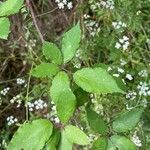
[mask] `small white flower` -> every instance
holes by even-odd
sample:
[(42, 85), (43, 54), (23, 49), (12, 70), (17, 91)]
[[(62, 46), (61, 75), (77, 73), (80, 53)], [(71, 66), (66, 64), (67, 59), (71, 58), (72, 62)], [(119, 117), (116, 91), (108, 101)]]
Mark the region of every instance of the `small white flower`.
[(17, 84), (21, 85), (25, 83), (25, 80), (20, 78), (17, 79)]
[(119, 39), (119, 41), (122, 45), (124, 43), (124, 39)]
[(127, 36), (123, 36), (123, 39), (124, 41), (128, 41), (129, 39)]
[(6, 120), (7, 120), (8, 127), (9, 126), (10, 126), (18, 122), (18, 119), (13, 116), (9, 116), (9, 118), (8, 116)]
[(60, 0), (55, 0), (56, 3), (60, 3)]
[(119, 49), (120, 47), (121, 49), (121, 44), (117, 42), (115, 46), (115, 48)]
[(57, 116), (54, 120), (55, 123), (60, 123), (60, 121), (58, 117)]
[(68, 9), (72, 9), (73, 7), (72, 1), (71, 3), (70, 1), (67, 5)]
[(140, 82), (138, 86), (137, 87), (138, 91), (139, 89), (139, 93), (140, 97), (141, 95), (146, 96), (148, 96), (150, 92), (150, 89), (147, 83), (145, 82)]
[(134, 100), (136, 98), (137, 94), (137, 93), (133, 91), (129, 91), (126, 95), (126, 98), (132, 100)]
[(122, 47), (124, 51), (128, 49), (128, 44), (124, 44)]
[(133, 144), (134, 142), (137, 147), (141, 147), (142, 145), (141, 141), (137, 135), (135, 132), (131, 139), (133, 142)]
[(122, 67), (123, 66), (127, 64), (127, 62), (122, 59), (120, 59), (120, 63)]
[(67, 0), (63, 0), (64, 5), (68, 4), (67, 3)]
[(60, 9), (64, 9), (64, 7), (65, 7), (63, 2), (59, 2), (61, 3), (58, 3), (58, 8)]
[(6, 88), (4, 88), (4, 89), (0, 91), (0, 95), (1, 94), (4, 96), (9, 92), (10, 88), (8, 87)]
[(124, 70), (122, 68), (118, 68), (118, 72), (120, 73), (124, 73)]
[(121, 75), (117, 74), (113, 74), (114, 77), (119, 77)]
[(111, 71), (113, 69), (110, 67), (108, 67), (107, 71)]
[(138, 75), (142, 77), (147, 77), (148, 75), (147, 70), (143, 70), (139, 72)]
[(133, 78), (130, 74), (126, 74), (126, 78), (129, 80), (133, 80)]

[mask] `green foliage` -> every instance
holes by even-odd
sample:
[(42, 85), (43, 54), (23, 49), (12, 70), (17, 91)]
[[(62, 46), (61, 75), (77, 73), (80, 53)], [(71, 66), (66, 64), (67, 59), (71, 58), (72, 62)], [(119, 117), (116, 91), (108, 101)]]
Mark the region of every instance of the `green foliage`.
[(70, 141), (72, 143), (73, 143), (81, 145), (85, 145), (89, 144), (89, 140), (87, 136), (83, 131), (76, 127), (71, 125), (69, 125), (65, 127), (65, 131), (64, 131), (69, 142)]
[(52, 85), (50, 90), (50, 94), (53, 101), (55, 102), (58, 115), (60, 119), (63, 123), (67, 123), (70, 118), (73, 114), (74, 111), (76, 107), (76, 100), (74, 95), (70, 88), (70, 82), (68, 77), (66, 73), (64, 72), (59, 72), (55, 77), (52, 82)]
[(100, 116), (101, 115), (99, 115), (94, 111), (92, 110), (88, 107), (86, 108), (87, 112), (87, 118), (89, 125), (93, 131), (94, 131), (101, 134), (106, 134), (107, 130), (107, 126), (105, 122), (104, 122)]
[(115, 119), (113, 123), (113, 130), (117, 132), (126, 132), (131, 130), (136, 126), (140, 119), (143, 112), (143, 108), (135, 108), (122, 114)]
[(117, 84), (113, 77), (110, 75), (109, 74), (106, 70), (99, 67), (97, 68), (85, 68), (78, 71), (74, 73), (74, 79), (75, 83), (86, 91), (88, 92), (95, 93), (101, 93), (103, 94), (117, 92), (124, 93)]
[(57, 65), (50, 63), (41, 63), (41, 64), (35, 67), (32, 71), (32, 75), (38, 78), (52, 77), (52, 76), (56, 75), (59, 71), (59, 67)]
[(57, 102), (60, 96), (63, 95), (64, 92), (68, 93), (66, 92), (71, 91), (70, 87), (70, 83), (68, 75), (64, 72), (62, 71), (63, 72), (59, 72), (54, 78), (52, 82), (52, 85), (50, 89), (50, 95), (52, 99), (55, 103), (56, 105), (57, 103)]
[(40, 120), (35, 120), (31, 122), (23, 124), (17, 131), (13, 137), (10, 143), (9, 144), (7, 149), (10, 150), (22, 150), (20, 149), (29, 150), (33, 149), (32, 150), (36, 149), (37, 150), (41, 150), (50, 137), (52, 133), (53, 127), (50, 121), (43, 119), (38, 119)]
[(10, 32), (10, 23), (8, 18), (3, 18), (5, 17), (1, 18), (0, 19), (0, 38), (3, 39), (7, 39), (8, 35)]
[(113, 150), (117, 148), (121, 150), (136, 150), (136, 147), (130, 140), (123, 136), (115, 135), (111, 137), (110, 140), (112, 143), (113, 144), (109, 145), (110, 146), (106, 149), (109, 150)]
[(64, 92), (60, 95), (59, 95), (56, 107), (57, 111), (57, 114), (59, 118), (63, 123), (67, 123), (73, 114), (75, 110), (76, 106), (76, 100), (74, 94), (70, 91), (66, 91)]
[(68, 140), (64, 130), (61, 132), (61, 139), (59, 145), (58, 150), (72, 150), (72, 147), (73, 143), (72, 143)]
[(103, 137), (99, 137), (96, 141), (94, 141), (93, 145), (92, 150), (106, 150), (108, 141), (107, 140), (107, 139)]
[(55, 44), (45, 41), (43, 44), (42, 48), (43, 52), (43, 55), (47, 58), (45, 59), (50, 60), (53, 62), (51, 63), (60, 64), (62, 63), (62, 56), (61, 52)]
[(2, 3), (0, 3), (0, 16), (7, 16), (12, 15), (18, 13), (21, 8), (23, 4), (24, 0), (8, 0)]
[[(146, 100), (148, 102), (149, 97), (144, 96), (148, 93), (149, 81), (148, 75), (144, 77), (137, 75), (140, 67), (143, 69), (146, 65), (149, 66), (149, 51), (148, 33), (143, 26), (144, 22), (140, 25), (140, 16), (145, 15), (150, 11), (144, 12), (141, 7), (148, 7), (138, 0), (115, 1), (115, 10), (108, 10), (104, 7), (101, 9), (96, 10), (98, 0), (89, 0), (90, 8), (86, 10), (88, 16), (87, 27), (84, 23), (85, 18), (81, 19), (83, 33), (86, 33), (86, 28), (90, 34), (81, 35), (81, 31), (79, 22), (63, 35), (62, 42), (62, 47), (59, 49), (56, 44), (46, 41), (43, 43), (40, 58), (35, 60), (41, 60), (44, 56), (46, 61), (36, 66), (32, 71), (33, 77), (41, 78), (40, 83), (33, 87), (32, 80), (29, 79), (30, 88), (27, 87), (27, 92), (21, 92), (22, 96), (26, 94), (25, 99), (30, 100), (34, 98), (41, 97), (49, 99), (49, 95), (55, 104), (51, 103), (48, 108), (41, 111), (35, 110), (29, 113), (29, 118), (36, 118), (37, 114), (41, 116), (46, 112), (54, 122), (55, 129), (52, 134), (53, 127), (51, 123), (46, 119), (35, 120), (30, 123), (26, 123), (19, 128), (12, 139), (8, 147), (8, 150), (56, 150), (71, 150), (86, 147), (90, 149), (93, 143), (92, 150), (136, 150), (136, 146), (127, 137), (131, 137), (132, 131), (140, 121), (143, 110), (142, 106), (146, 107), (149, 103), (143, 105), (140, 100)], [(10, 24), (9, 19), (4, 17), (17, 13), (22, 6), (24, 0), (8, 0), (0, 4), (0, 39), (7, 39), (9, 32)], [(131, 44), (126, 51), (122, 51), (122, 48), (116, 50), (115, 45), (118, 41), (123, 45), (120, 39), (124, 36), (128, 36), (129, 40), (125, 42)], [(126, 87), (130, 90), (136, 91), (136, 95), (134, 99), (127, 101), (125, 94)], [(139, 88), (137, 91), (138, 81), (148, 82), (145, 86), (145, 95), (140, 95)], [(122, 114), (111, 120), (115, 113), (125, 108), (125, 103), (127, 108), (134, 107), (133, 109)], [(121, 25), (122, 21), (126, 23), (127, 28), (118, 30), (113, 27), (112, 23), (117, 22)], [(101, 25), (100, 34), (96, 33), (94, 37), (89, 35), (96, 31), (91, 25), (97, 27)], [(86, 134), (77, 127), (83, 127), (91, 139), (90, 135), (95, 134), (92, 136), (94, 143), (90, 142)], [(141, 139), (142, 143), (143, 149), (148, 149), (145, 143), (147, 136), (145, 136), (145, 139)], [(146, 120), (147, 125), (146, 132), (149, 131), (148, 121), (149, 117), (148, 112)], [(126, 75), (131, 73), (133, 80), (126, 79)], [(119, 61), (124, 58), (126, 64), (122, 65)], [(136, 50), (147, 54), (143, 61), (143, 55)], [(59, 118), (61, 122), (55, 122), (55, 117)], [(81, 54), (75, 51), (80, 47)], [(14, 40), (13, 48), (18, 46)], [(24, 37), (27, 42), (26, 36), (30, 36), (28, 32)], [(57, 112), (52, 112), (55, 105)], [(128, 13), (128, 9), (135, 10), (132, 12)], [(24, 17), (30, 16), (27, 12)], [(81, 46), (80, 45), (81, 37), (83, 36)], [(33, 25), (29, 18), (29, 24)], [(120, 77), (114, 77), (117, 73)], [(73, 144), (78, 144), (84, 146), (77, 146)], [(36, 51), (33, 52), (37, 58)], [(107, 72), (109, 66), (112, 68)], [(90, 128), (87, 127), (87, 120)], [(142, 13), (138, 15), (140, 9)], [(119, 73), (119, 69), (124, 71)], [(103, 121), (107, 119), (107, 124)], [(99, 139), (94, 141), (95, 137)], [(93, 2), (96, 4), (94, 8)], [(144, 16), (148, 21), (148, 17)], [(88, 22), (90, 19), (93, 22)], [(92, 104), (90, 109), (89, 104)], [(138, 105), (141, 108), (136, 108)], [(40, 47), (38, 44), (36, 48)], [(142, 138), (144, 131), (142, 131)], [(37, 14), (37, 17), (41, 16)], [(102, 114), (102, 118), (99, 114)], [(126, 135), (126, 137), (120, 135)], [(34, 54), (32, 58), (34, 59)], [(28, 112), (27, 108), (26, 113)]]
[(67, 32), (63, 35), (62, 46), (62, 50), (64, 61), (63, 59), (64, 63), (65, 63), (69, 62), (74, 56), (76, 51), (79, 46), (80, 41), (81, 37), (81, 31), (79, 23), (77, 25), (72, 28)]
[(75, 97), (76, 95), (77, 107), (84, 105), (86, 102), (90, 101), (90, 99), (88, 93), (80, 88), (78, 88), (74, 91)]
[(46, 144), (44, 148), (44, 150), (57, 150), (57, 146), (59, 142), (60, 138), (60, 132), (58, 131), (56, 131), (56, 128), (53, 132), (52, 136), (50, 138)]

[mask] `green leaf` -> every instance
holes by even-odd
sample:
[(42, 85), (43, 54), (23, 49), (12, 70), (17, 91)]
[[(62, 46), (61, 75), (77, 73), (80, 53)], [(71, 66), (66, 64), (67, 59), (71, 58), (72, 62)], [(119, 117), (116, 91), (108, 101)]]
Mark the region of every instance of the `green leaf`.
[(18, 13), (21, 8), (23, 4), (24, 0), (8, 0), (0, 4), (0, 16), (7, 16)]
[(77, 106), (78, 107), (83, 105), (90, 100), (89, 95), (89, 93), (88, 93), (82, 89), (81, 88), (77, 88), (74, 92), (75, 96), (76, 96)]
[(55, 104), (57, 104), (57, 102), (60, 96), (61, 95), (65, 92), (67, 91), (71, 91), (70, 86), (70, 82), (68, 76), (65, 72), (62, 71), (58, 73), (54, 78), (52, 82), (52, 85), (50, 89), (50, 95)]
[(85, 68), (80, 70), (76, 72), (75, 72), (73, 77), (76, 84), (82, 88), (84, 90), (91, 93), (94, 93), (103, 94), (116, 92), (123, 93), (125, 92), (121, 90), (118, 85), (114, 78), (104, 69), (99, 67), (97, 68)]
[(89, 144), (89, 140), (87, 136), (83, 131), (76, 127), (71, 125), (69, 125), (65, 127), (65, 133), (68, 140), (72, 143), (78, 144), (81, 145), (85, 145)]
[(56, 106), (57, 112), (57, 114), (59, 118), (63, 123), (67, 123), (73, 114), (75, 110), (76, 106), (76, 100), (74, 95), (71, 91), (67, 91), (65, 92), (64, 92), (60, 95)]
[(65, 131), (62, 131), (61, 135), (61, 139), (59, 145), (58, 150), (72, 150), (72, 146), (73, 144), (68, 140), (66, 136)]
[(43, 49), (43, 55), (45, 56), (47, 60), (51, 60), (53, 63), (57, 64), (61, 64), (62, 62), (62, 56), (61, 52), (55, 44), (45, 41), (43, 44), (42, 51)]
[(35, 67), (32, 71), (32, 75), (38, 78), (52, 77), (52, 76), (56, 75), (59, 71), (59, 67), (57, 65), (50, 63), (41, 63), (41, 64)]
[(46, 144), (46, 147), (45, 145), (44, 150), (56, 150), (57, 145), (58, 145), (60, 138), (60, 132), (56, 130), (54, 130), (52, 135)]
[(115, 145), (118, 149), (123, 150), (137, 150), (136, 146), (135, 145), (135, 144), (125, 137), (123, 136), (115, 135), (110, 138), (110, 139), (113, 145)]
[(131, 130), (136, 126), (139, 121), (143, 111), (143, 108), (135, 108), (122, 114), (117, 117), (114, 121), (112, 125), (113, 125), (113, 130), (117, 132), (126, 132)]
[(11, 141), (8, 146), (7, 150), (22, 150), (20, 149), (27, 150), (41, 150), (50, 137), (52, 133), (53, 127), (51, 122), (45, 119), (40, 119), (27, 123), (23, 124), (17, 131), (13, 137)]
[(77, 48), (78, 49), (81, 38), (81, 32), (80, 25), (79, 23), (63, 35), (62, 46), (62, 50), (64, 61), (64, 63), (66, 63), (70, 61), (74, 56), (76, 52)]
[(76, 101), (75, 96), (71, 90), (70, 87), (70, 82), (68, 76), (65, 72), (59, 72), (54, 78), (52, 82), (52, 85), (50, 90), (50, 94), (52, 99), (56, 105), (56, 107), (59, 119), (64, 123), (67, 123), (71, 116), (72, 116), (76, 106)]
[(108, 142), (107, 149), (105, 150), (116, 150), (117, 148), (115, 147), (117, 146), (113, 144), (111, 140), (108, 140)]
[(99, 113), (98, 115), (95, 111), (91, 110), (88, 106), (86, 109), (87, 113), (87, 118), (89, 125), (93, 131), (94, 131), (101, 134), (106, 134), (107, 130), (107, 125), (106, 124), (99, 115)]
[(8, 37), (9, 32), (10, 34), (10, 23), (8, 18), (0, 18), (0, 38), (3, 39), (7, 39)]
[(96, 141), (94, 141), (92, 150), (106, 150), (108, 141), (107, 140), (107, 139), (103, 137), (99, 137)]

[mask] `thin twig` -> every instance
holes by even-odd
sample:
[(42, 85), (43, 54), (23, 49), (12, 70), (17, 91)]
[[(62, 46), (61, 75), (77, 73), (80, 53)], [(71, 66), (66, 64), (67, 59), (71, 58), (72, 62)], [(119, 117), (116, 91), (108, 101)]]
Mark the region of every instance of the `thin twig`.
[(38, 26), (35, 16), (33, 9), (31, 5), (30, 0), (26, 0), (26, 3), (31, 13), (31, 14), (33, 21), (34, 24), (38, 33), (40, 38), (43, 44), (44, 40), (43, 36)]

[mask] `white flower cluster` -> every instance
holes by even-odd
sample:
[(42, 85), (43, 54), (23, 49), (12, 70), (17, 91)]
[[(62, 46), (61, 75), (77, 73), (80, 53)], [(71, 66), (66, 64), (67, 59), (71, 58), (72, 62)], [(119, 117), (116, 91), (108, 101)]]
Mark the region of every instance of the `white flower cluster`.
[(74, 67), (80, 69), (81, 67), (82, 53), (82, 52), (79, 48), (76, 52), (75, 56), (73, 60), (73, 63)]
[(35, 47), (36, 46), (36, 42), (38, 41), (34, 40), (31, 40), (30, 38), (29, 43), (28, 41), (25, 45), (25, 47), (27, 47), (31, 49), (31, 47)]
[(7, 116), (7, 124), (10, 126), (18, 122), (18, 119), (13, 116), (9, 116), (8, 118)]
[(93, 141), (97, 140), (98, 137), (97, 136), (93, 134), (89, 134), (89, 137), (88, 135), (90, 143), (93, 143)]
[(131, 74), (126, 74), (126, 79), (131, 80), (129, 81), (133, 80), (133, 78)]
[(119, 30), (117, 29), (122, 29), (126, 27), (127, 27), (126, 23), (119, 21), (117, 22), (112, 22), (112, 26), (116, 29)]
[(127, 64), (127, 62), (125, 60), (121, 59), (120, 60), (120, 65), (123, 66)]
[(135, 132), (132, 137), (131, 139), (133, 142), (133, 144), (134, 142), (137, 147), (141, 147), (142, 146), (142, 142), (141, 141), (137, 135), (137, 133)]
[(35, 110), (33, 109), (37, 110), (41, 110), (47, 107), (47, 103), (40, 99), (37, 100), (32, 103), (33, 102), (27, 102), (28, 108), (29, 106), (29, 111), (31, 111), (31, 112)]
[(22, 100), (21, 99), (21, 95), (17, 95), (13, 97), (10, 101), (11, 104), (12, 102), (12, 104), (16, 102), (17, 104), (17, 108), (20, 107)]
[(95, 112), (101, 115), (102, 117), (103, 113), (103, 106), (98, 102), (96, 97), (98, 96), (95, 94), (90, 94), (90, 98), (92, 103), (94, 104), (94, 108)]
[(79, 48), (76, 52), (75, 57), (81, 59), (82, 59), (82, 53), (80, 49)]
[(144, 108), (146, 108), (148, 103), (147, 99), (143, 98), (145, 99), (142, 99), (141, 104)]
[(139, 89), (139, 95), (142, 96), (142, 95), (145, 96), (150, 96), (150, 89), (147, 83), (145, 82), (140, 82), (138, 86), (137, 87), (138, 91)]
[(135, 91), (130, 91), (126, 94), (126, 98), (132, 100), (134, 100), (136, 98), (137, 94)]
[(68, 8), (66, 9), (70, 9), (69, 10), (73, 8), (73, 3), (71, 1), (65, 0), (55, 0), (55, 1), (57, 4), (59, 9), (65, 9), (66, 6)]
[(0, 148), (4, 147), (6, 149), (7, 148), (7, 144), (5, 140), (4, 141), (4, 138), (0, 144)]
[(51, 107), (51, 112), (45, 115), (46, 118), (49, 119), (55, 123), (58, 124), (60, 123), (60, 121), (57, 115), (56, 106), (52, 100), (51, 103), (52, 106)]
[(21, 85), (25, 83), (25, 80), (20, 78), (16, 78), (18, 79), (16, 81), (18, 85)]
[(53, 116), (51, 119), (53, 121), (58, 124), (59, 122), (60, 124), (60, 121), (57, 115), (56, 107), (52, 101), (53, 106), (51, 108), (54, 115)]
[(121, 74), (125, 72), (123, 69), (118, 67), (118, 73)]
[(73, 64), (75, 68), (80, 69), (81, 67), (81, 63), (78, 61), (74, 61)]
[(129, 42), (129, 38), (126, 36), (122, 36), (124, 37), (118, 40), (120, 41), (116, 43), (115, 48), (118, 49), (122, 48), (124, 51), (128, 49), (130, 43)]
[(6, 88), (4, 88), (4, 89), (0, 91), (0, 95), (1, 94), (4, 96), (9, 92), (10, 88), (8, 87)]
[(142, 77), (147, 77), (148, 75), (148, 74), (147, 70), (142, 70), (137, 74)]
[(111, 10), (115, 8), (115, 4), (113, 0), (108, 0), (106, 1), (102, 1), (100, 2), (101, 6), (102, 6), (107, 9), (111, 9)]
[(90, 16), (86, 14), (84, 16), (84, 23), (90, 34), (90, 35), (94, 37), (96, 34), (100, 32), (100, 28), (98, 23), (94, 20), (90, 19)]

